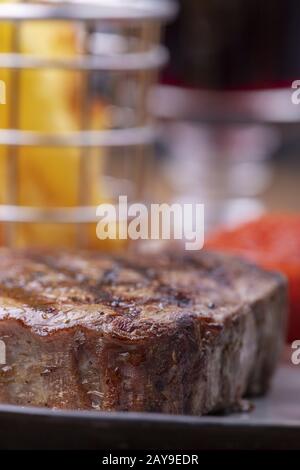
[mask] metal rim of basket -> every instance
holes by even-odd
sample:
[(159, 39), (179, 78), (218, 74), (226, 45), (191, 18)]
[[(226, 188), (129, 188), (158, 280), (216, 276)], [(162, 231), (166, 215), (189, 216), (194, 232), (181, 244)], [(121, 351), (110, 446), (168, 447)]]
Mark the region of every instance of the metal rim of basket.
[[(51, 224), (58, 224), (62, 225), (67, 224), (80, 224), (95, 223), (97, 220), (96, 211), (98, 206), (80, 206), (60, 207), (46, 208), (30, 206), (6, 205), (2, 204), (0, 207), (0, 221), (7, 223), (28, 223)], [(119, 205), (114, 204), (115, 208)]]
[(167, 21), (176, 15), (177, 9), (176, 3), (170, 0), (140, 0), (139, 2), (127, 0), (125, 3), (119, 0), (113, 2), (106, 0), (101, 0), (84, 2), (81, 0), (70, 3), (66, 2), (62, 3), (43, 4), (33, 3), (18, 3), (0, 4), (0, 21), (33, 21), (42, 20), (87, 21), (97, 21), (99, 20), (125, 22), (156, 21)]

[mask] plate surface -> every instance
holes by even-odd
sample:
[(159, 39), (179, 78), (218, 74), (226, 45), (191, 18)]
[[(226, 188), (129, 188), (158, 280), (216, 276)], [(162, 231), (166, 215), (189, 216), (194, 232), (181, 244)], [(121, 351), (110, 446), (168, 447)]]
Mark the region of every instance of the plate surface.
[(292, 365), (289, 353), (274, 377), (273, 387), (267, 397), (254, 400), (255, 409), (249, 413), (237, 413), (225, 416), (196, 417), (141, 413), (110, 413), (75, 411), (60, 411), (45, 409), (4, 405), (0, 405), (0, 449), (142, 449), (146, 450), (155, 449), (195, 449), (300, 449), (300, 366)]

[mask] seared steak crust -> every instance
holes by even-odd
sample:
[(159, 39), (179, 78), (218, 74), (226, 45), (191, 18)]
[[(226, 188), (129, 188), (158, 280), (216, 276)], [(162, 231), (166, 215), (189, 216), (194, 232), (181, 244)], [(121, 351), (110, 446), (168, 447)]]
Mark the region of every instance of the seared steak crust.
[(7, 355), (6, 364), (0, 367), (0, 401), (13, 404), (83, 409), (143, 411), (157, 411), (173, 413), (202, 414), (227, 408), (235, 404), (247, 393), (259, 394), (266, 390), (279, 357), (284, 336), (286, 309), (286, 282), (280, 275), (266, 272), (235, 258), (203, 251), (194, 255), (166, 253), (154, 256), (136, 255), (121, 257), (88, 252), (15, 251), (0, 249), (0, 338), (5, 342)]

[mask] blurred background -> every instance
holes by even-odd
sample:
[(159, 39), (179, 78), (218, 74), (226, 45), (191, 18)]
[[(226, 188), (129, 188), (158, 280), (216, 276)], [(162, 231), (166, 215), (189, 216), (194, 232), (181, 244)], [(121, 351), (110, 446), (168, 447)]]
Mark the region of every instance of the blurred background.
[(300, 107), (291, 102), (291, 83), (300, 76), (299, 32), (300, 4), (295, 0), (264, 2), (257, 0), (229, 1), (211, 0), (181, 0), (179, 13), (175, 21), (167, 29), (165, 39), (171, 53), (171, 59), (163, 74), (161, 84), (155, 91), (151, 103), (152, 110), (163, 122), (162, 154), (166, 157), (165, 177), (168, 185), (175, 189), (179, 197), (196, 195), (206, 203), (208, 210), (207, 229), (221, 223), (230, 224), (259, 214), (267, 210), (292, 211), (299, 210), (300, 161), (299, 157), (300, 143), (299, 131)]

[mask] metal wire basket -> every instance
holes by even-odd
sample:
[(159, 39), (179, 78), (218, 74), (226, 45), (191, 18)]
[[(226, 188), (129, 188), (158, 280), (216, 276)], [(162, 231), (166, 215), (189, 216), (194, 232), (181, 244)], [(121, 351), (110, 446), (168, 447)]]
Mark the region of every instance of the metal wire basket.
[[(147, 168), (152, 160), (150, 156), (155, 133), (147, 105), (148, 90), (156, 80), (156, 72), (167, 60), (167, 52), (160, 44), (162, 26), (175, 12), (174, 4), (166, 0), (147, 0), (133, 1), (99, 0), (94, 2), (24, 3), (0, 3), (0, 35), (2, 26), (9, 32), (9, 47), (3, 50), (0, 43), (0, 71), (7, 79), (6, 124), (0, 126), (0, 148), (5, 168), (0, 209), (0, 224), (4, 229), (4, 243), (10, 245), (39, 243), (35, 236), (19, 237), (25, 226), (44, 226), (46, 231), (49, 224), (58, 226), (73, 225), (75, 245), (89, 245), (88, 226), (95, 222), (97, 197), (92, 195), (91, 178), (96, 180), (96, 185), (101, 186), (102, 199), (116, 202), (118, 194), (127, 194), (130, 200), (142, 200), (145, 196), (145, 176), (151, 176)], [(47, 156), (46, 166), (52, 167), (52, 161), (61, 154), (65, 161), (70, 152), (70, 164), (76, 153), (76, 194), (65, 203), (59, 204), (50, 195), (46, 205), (32, 197), (26, 200), (24, 185), (31, 191), (30, 183), (26, 184), (26, 159), (32, 160), (34, 151), (41, 160), (45, 152)], [(68, 94), (77, 82), (74, 109), (63, 113), (68, 118), (62, 127), (56, 117), (64, 99), (59, 90), (62, 81)], [(62, 33), (61, 46), (45, 53), (47, 35), (53, 39), (58, 24)], [(36, 97), (38, 89), (45, 87), (33, 104), (27, 100), (26, 109), (26, 84), (36, 90), (31, 94)], [(57, 174), (62, 182), (65, 177), (66, 187), (71, 177), (66, 163)], [(101, 170), (98, 176), (94, 175), (91, 163), (101, 159)], [(72, 31), (74, 41), (71, 52), (66, 47)], [(53, 123), (49, 128), (40, 124), (48, 117)], [(39, 24), (36, 36), (29, 35)], [(26, 46), (29, 37), (33, 47)], [(53, 112), (55, 100), (58, 109)], [(48, 244), (49, 240), (43, 236), (43, 240)]]

